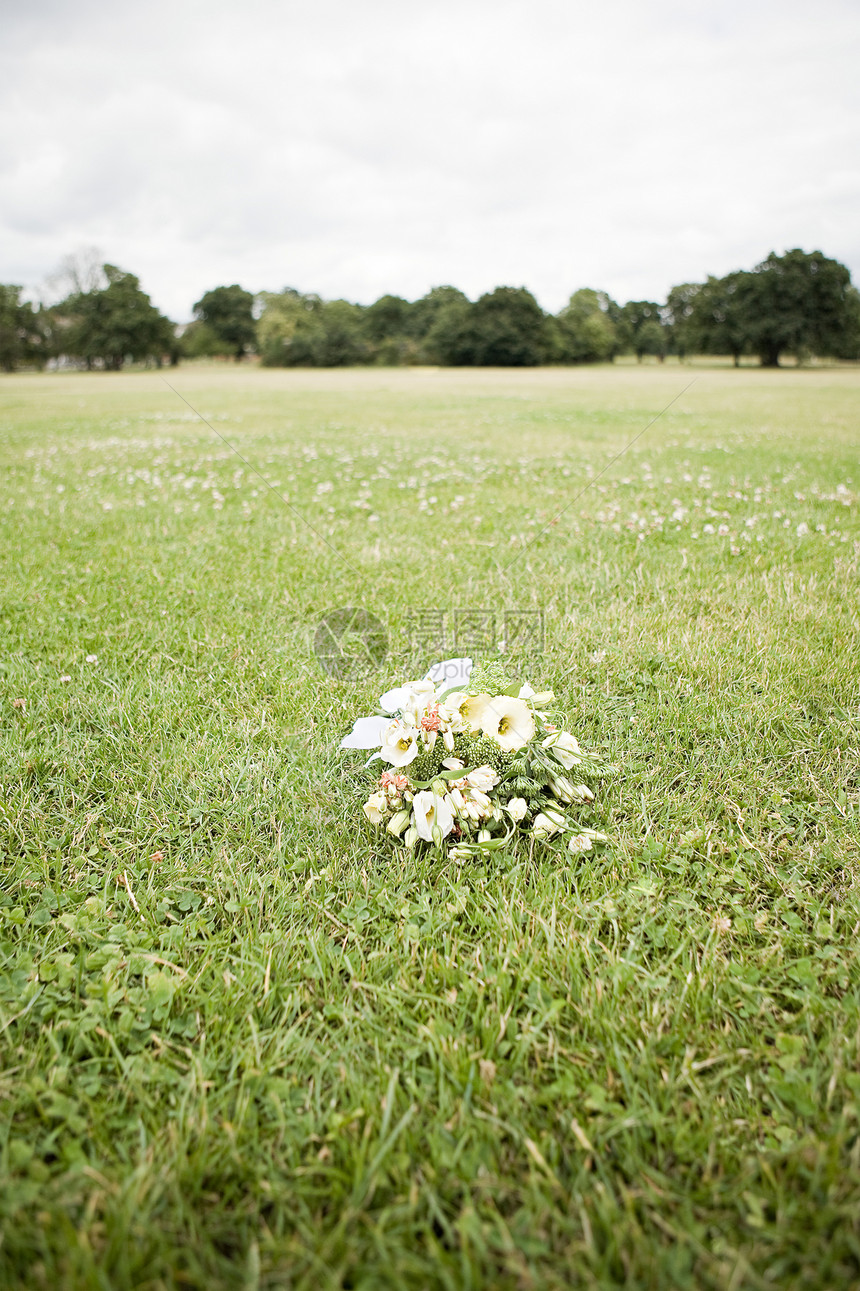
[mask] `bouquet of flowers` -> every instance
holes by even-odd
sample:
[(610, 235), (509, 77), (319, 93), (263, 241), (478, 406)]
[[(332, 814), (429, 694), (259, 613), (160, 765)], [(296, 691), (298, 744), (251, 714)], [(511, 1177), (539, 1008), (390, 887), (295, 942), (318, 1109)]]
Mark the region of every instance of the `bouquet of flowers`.
[(379, 759), (386, 765), (363, 807), (366, 818), (411, 849), (422, 843), (445, 849), (454, 860), (499, 850), (521, 834), (542, 841), (564, 841), (572, 854), (584, 853), (607, 836), (582, 824), (580, 818), (594, 798), (591, 787), (579, 780), (600, 775), (604, 765), (584, 753), (574, 736), (550, 721), (553, 692), (536, 692), (528, 682), (512, 681), (498, 662), (474, 668), (470, 659), (446, 660), (433, 666), (423, 679), (407, 683), (381, 695), (379, 715), (360, 718), (339, 746), (344, 749), (375, 749), (366, 766)]

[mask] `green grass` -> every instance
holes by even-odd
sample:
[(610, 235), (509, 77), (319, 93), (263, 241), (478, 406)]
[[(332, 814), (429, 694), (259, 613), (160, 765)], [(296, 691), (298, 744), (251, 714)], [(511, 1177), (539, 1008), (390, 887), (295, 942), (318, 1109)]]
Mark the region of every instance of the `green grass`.
[[(0, 380), (2, 574), (0, 691), (0, 1284), (7, 1288), (293, 1288), (844, 1287), (860, 1283), (860, 813), (858, 767), (859, 371), (709, 370), (580, 498), (580, 490), (696, 373), (653, 367), (539, 372), (269, 372), (182, 368), (167, 378), (294, 504), (292, 512), (153, 374), (10, 377)], [(611, 837), (607, 851), (573, 861), (544, 847), (467, 865), (388, 851), (360, 816), (361, 756), (338, 753), (338, 739), (389, 683), (434, 661), (429, 613), (471, 609), (494, 613), (542, 613), (545, 643), (515, 661), (532, 682), (554, 687), (568, 727), (617, 767), (599, 791), (594, 823)], [(390, 634), (386, 663), (339, 679), (325, 674), (312, 650), (315, 627), (327, 608), (359, 605), (375, 612)]]

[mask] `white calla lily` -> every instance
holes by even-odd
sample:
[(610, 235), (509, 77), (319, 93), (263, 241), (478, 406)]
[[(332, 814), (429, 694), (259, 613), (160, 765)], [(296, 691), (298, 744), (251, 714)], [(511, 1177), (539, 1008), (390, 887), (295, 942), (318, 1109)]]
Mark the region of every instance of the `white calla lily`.
[(342, 740), (339, 747), (343, 749), (365, 749), (376, 748), (380, 746), (384, 737), (384, 732), (389, 723), (390, 719), (379, 716), (368, 716), (356, 720), (352, 732)]

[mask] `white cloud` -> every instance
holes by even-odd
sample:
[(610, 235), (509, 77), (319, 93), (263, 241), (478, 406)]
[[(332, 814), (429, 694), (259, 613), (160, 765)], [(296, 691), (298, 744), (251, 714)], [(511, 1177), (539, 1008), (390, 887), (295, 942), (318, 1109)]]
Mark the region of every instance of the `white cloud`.
[(796, 0), (702, 2), (611, 0), (599, 7), (581, 0), (460, 0), (419, 7), (389, 0), (318, 0), (318, 4), (253, 0), (243, 5), (154, 0), (147, 7), (91, 2), (71, 7), (56, 0), (26, 15), (4, 14), (0, 101), (7, 124), (0, 146), (0, 280), (36, 284), (76, 247), (96, 243), (108, 259), (138, 274), (158, 305), (177, 318), (188, 318), (194, 300), (217, 283), (237, 281), (251, 289), (291, 286), (368, 301), (389, 290), (414, 298), (436, 283), (453, 282), (473, 296), (502, 283), (529, 286), (553, 310), (579, 285), (601, 286), (619, 298), (662, 297), (672, 284), (751, 265), (773, 248), (817, 247), (847, 263), (860, 279), (860, 77), (860, 12), (853, 0), (822, 0), (814, 11)]

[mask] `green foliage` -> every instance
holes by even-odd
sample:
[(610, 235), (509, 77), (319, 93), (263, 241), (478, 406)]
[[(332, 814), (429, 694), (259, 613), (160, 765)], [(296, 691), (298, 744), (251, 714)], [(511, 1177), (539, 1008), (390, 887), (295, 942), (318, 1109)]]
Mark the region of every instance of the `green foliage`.
[(673, 352), (683, 359), (697, 352), (699, 341), (694, 322), (695, 302), (702, 289), (701, 284), (687, 283), (672, 288), (667, 297), (664, 313), (665, 322), (669, 332), (668, 342)]
[[(249, 371), (231, 364), (195, 375), (199, 405), (257, 468), (272, 472), (317, 530), (308, 529), (152, 376), (5, 376), (0, 523), (4, 645), (0, 667), (0, 1277), (4, 1291), (364, 1287), (393, 1291), (666, 1288), (679, 1291), (855, 1286), (860, 1276), (860, 943), (858, 685), (856, 370), (709, 373), (541, 539), (529, 540), (677, 389), (677, 375), (655, 365), (581, 372), (438, 373), (417, 383), (409, 373)], [(568, 728), (619, 767), (601, 783), (595, 808), (610, 847), (575, 858), (526, 843), (468, 863), (390, 854), (352, 808), (363, 756), (337, 752), (339, 738), (403, 670), (396, 628), (422, 607), (544, 610), (546, 649), (510, 660), (534, 685), (552, 687)], [(309, 646), (327, 608), (364, 603), (391, 624), (391, 655), (378, 676), (330, 678)]]
[(555, 319), (556, 331), (555, 360), (564, 363), (585, 363), (602, 362), (612, 359), (620, 349), (619, 330), (612, 318), (619, 308), (605, 292), (584, 288), (573, 293), (568, 304)]
[(262, 293), (263, 310), (258, 325), (261, 355), (264, 366), (342, 367), (365, 363), (372, 360), (374, 351), (365, 334), (363, 308), (346, 300), (324, 301), (314, 295), (304, 295), (290, 288), (280, 293)]
[(41, 367), (48, 356), (46, 317), (44, 311), (20, 299), (22, 288), (18, 286), (0, 284), (0, 369), (6, 372), (14, 372), (18, 366), (30, 364)]
[(121, 369), (128, 358), (139, 362), (154, 359), (159, 366), (166, 356), (174, 362), (178, 351), (173, 325), (152, 304), (149, 297), (142, 291), (137, 276), (106, 263), (103, 268), (107, 286), (71, 295), (52, 310), (56, 318), (54, 346), (58, 352), (84, 361), (88, 369), (99, 365), (114, 371)]
[(233, 357), (233, 347), (216, 334), (214, 330), (206, 323), (196, 320), (186, 326), (180, 339), (180, 348), (184, 357), (191, 359), (200, 358)]
[(493, 695), (506, 694), (514, 679), (509, 666), (507, 667), (500, 661), (493, 660), (488, 662), (476, 662), (470, 675), (468, 689), (468, 693), (473, 694), (487, 693)]
[[(709, 278), (691, 297), (683, 321), (684, 344), (703, 353), (730, 353), (737, 364), (744, 353), (758, 354), (762, 366), (777, 367), (782, 353), (792, 354), (799, 363), (809, 356), (855, 359), (860, 356), (860, 299), (846, 267), (817, 251), (806, 253), (797, 248), (780, 257), (773, 252), (751, 272), (737, 271), (721, 279)], [(674, 292), (691, 292), (689, 285)]]
[(205, 293), (194, 306), (195, 318), (204, 324), (238, 361), (256, 347), (256, 327), (253, 315), (254, 296), (236, 284), (228, 286), (219, 286)]
[(788, 352), (800, 360), (809, 355), (857, 354), (860, 337), (857, 327), (856, 293), (852, 291), (849, 271), (845, 266), (817, 251), (808, 253), (796, 248), (780, 257), (773, 252), (745, 279), (742, 296), (743, 316), (751, 349), (759, 355), (762, 365), (776, 367), (783, 352)]
[(625, 348), (632, 350), (640, 363), (645, 355), (658, 357), (661, 361), (665, 356), (667, 345), (666, 330), (663, 323), (661, 307), (655, 302), (643, 301), (630, 301), (621, 308), (620, 329)]
[(535, 366), (547, 358), (548, 340), (544, 314), (534, 297), (524, 288), (500, 287), (480, 297), (474, 305), (453, 300), (441, 307), (428, 336), (428, 347), (439, 355), (442, 362), (456, 366)]

